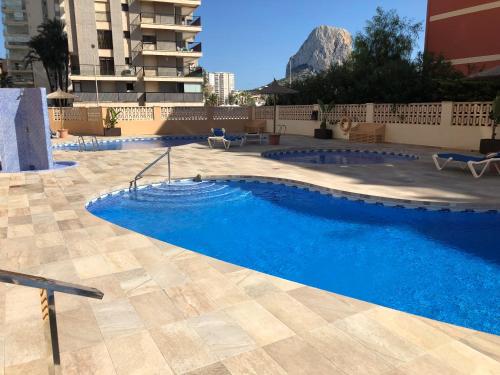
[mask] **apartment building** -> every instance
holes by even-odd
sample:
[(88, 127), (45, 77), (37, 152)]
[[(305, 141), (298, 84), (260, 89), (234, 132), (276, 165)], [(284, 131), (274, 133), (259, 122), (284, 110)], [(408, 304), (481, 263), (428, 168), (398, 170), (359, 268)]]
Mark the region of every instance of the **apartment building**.
[(208, 83), (211, 88), (212, 92), (218, 96), (218, 105), (228, 105), (229, 95), (235, 91), (235, 77), (234, 73), (224, 72), (216, 72), (214, 73), (208, 73)]
[(466, 75), (481, 70), (493, 68), (500, 65), (500, 43), (498, 37), (500, 33), (500, 1), (484, 0), (428, 0), (428, 8), (425, 47), (427, 51), (442, 55), (452, 63), (455, 67)]
[[(202, 31), (201, 19), (195, 15), (195, 11), (201, 4), (201, 0), (18, 0), (3, 0), (4, 14), (21, 12), (31, 31), (31, 25), (39, 25), (43, 18), (31, 19), (35, 13), (30, 10), (35, 3), (45, 5), (46, 10), (41, 13), (44, 18), (59, 17), (65, 22), (70, 54), (71, 88), (76, 96), (75, 105), (94, 105), (98, 104), (135, 106), (142, 105), (168, 104), (174, 106), (190, 106), (203, 105), (202, 85), (203, 81), (202, 69), (197, 64), (202, 55), (201, 43), (195, 41), (197, 34)], [(33, 85), (41, 86), (35, 78)], [(21, 42), (26, 43), (31, 33)]]
[(27, 66), (23, 60), (28, 52), (28, 43), (31, 37), (37, 34), (37, 28), (45, 19), (59, 17), (59, 0), (1, 0), (2, 18), (4, 29), (5, 48), (7, 53), (7, 69), (12, 79), (13, 85), (17, 87), (48, 87), (48, 82), (45, 72), (41, 63), (37, 62), (32, 65)]

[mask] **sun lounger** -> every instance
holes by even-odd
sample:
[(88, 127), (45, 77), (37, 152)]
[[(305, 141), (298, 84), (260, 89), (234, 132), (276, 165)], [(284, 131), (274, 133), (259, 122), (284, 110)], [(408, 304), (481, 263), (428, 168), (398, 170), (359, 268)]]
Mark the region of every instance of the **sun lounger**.
[(237, 144), (242, 147), (246, 139), (244, 137), (234, 136), (230, 136), (226, 134), (226, 130), (223, 128), (211, 128), (212, 136), (208, 137), (208, 143), (210, 148), (213, 148), (216, 143), (221, 143), (224, 147), (227, 151), (233, 144)]
[[(490, 154), (484, 157), (479, 157), (461, 154), (453, 153), (440, 153), (433, 155), (433, 158), (436, 168), (441, 171), (451, 162), (456, 162), (466, 164), (472, 174), (476, 178), (480, 178), (488, 169), (492, 164), (500, 175), (500, 153), (496, 153)], [(443, 164), (438, 163), (440, 159), (445, 160)], [(480, 168), (479, 174), (477, 168)]]

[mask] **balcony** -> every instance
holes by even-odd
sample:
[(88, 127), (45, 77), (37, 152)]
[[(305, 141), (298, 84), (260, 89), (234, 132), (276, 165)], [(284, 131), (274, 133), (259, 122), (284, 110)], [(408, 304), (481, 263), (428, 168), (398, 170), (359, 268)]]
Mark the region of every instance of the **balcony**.
[(195, 60), (203, 56), (202, 51), (202, 45), (200, 42), (188, 43), (180, 43), (158, 42), (154, 43), (141, 43), (139, 47), (142, 51), (142, 55), (147, 55), (166, 56), (190, 58)]
[[(99, 103), (134, 103), (138, 102), (139, 96), (142, 94), (134, 92), (99, 92)], [(90, 102), (97, 103), (97, 96), (95, 92), (75, 92), (75, 102), (79, 103)]]
[(197, 33), (202, 31), (201, 22), (201, 17), (188, 15), (153, 13), (143, 13), (138, 16), (141, 28), (146, 29), (153, 29), (168, 30), (188, 32)]
[(149, 2), (166, 3), (173, 4), (178, 6), (191, 7), (199, 7), (201, 4), (201, 0), (141, 0), (144, 2)]
[(5, 46), (6, 49), (16, 49), (27, 50), (29, 49), (28, 42), (20, 42), (10, 41), (6, 41)]
[(143, 67), (144, 77), (144, 81), (152, 81), (173, 82), (196, 83), (203, 83), (203, 71), (201, 67), (198, 67), (193, 69), (187, 68), (182, 69), (172, 67), (146, 66)]
[(146, 92), (145, 95), (145, 99), (147, 103), (198, 103), (203, 102), (203, 93), (168, 93), (150, 92)]
[(27, 25), (28, 23), (27, 19), (25, 14), (23, 12), (22, 16), (18, 13), (4, 13), (3, 22), (6, 25), (18, 26), (23, 25)]
[(100, 66), (83, 64), (81, 65), (71, 66), (71, 80), (76, 81), (89, 81), (93, 80), (108, 81), (125, 81), (129, 82), (137, 80), (137, 75), (141, 69), (134, 66), (124, 65), (116, 65), (112, 66), (106, 65)]

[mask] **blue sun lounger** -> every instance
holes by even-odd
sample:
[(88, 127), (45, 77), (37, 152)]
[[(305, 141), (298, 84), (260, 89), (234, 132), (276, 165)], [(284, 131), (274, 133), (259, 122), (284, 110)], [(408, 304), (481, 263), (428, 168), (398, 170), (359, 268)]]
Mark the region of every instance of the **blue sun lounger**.
[(229, 149), (234, 142), (240, 145), (238, 146), (243, 146), (245, 139), (244, 137), (234, 136), (228, 136), (224, 128), (211, 128), (212, 136), (208, 137), (208, 143), (210, 148), (213, 148), (215, 143), (223, 143), (225, 150)]
[[(479, 157), (461, 154), (453, 153), (440, 153), (433, 155), (433, 159), (436, 167), (439, 171), (443, 170), (450, 162), (457, 162), (461, 163), (466, 164), (472, 174), (476, 178), (480, 178), (488, 169), (490, 165), (494, 166), (500, 175), (500, 153), (495, 153), (489, 154), (484, 157)], [(440, 159), (445, 160), (443, 164), (438, 163)], [(478, 174), (477, 167), (481, 168)]]

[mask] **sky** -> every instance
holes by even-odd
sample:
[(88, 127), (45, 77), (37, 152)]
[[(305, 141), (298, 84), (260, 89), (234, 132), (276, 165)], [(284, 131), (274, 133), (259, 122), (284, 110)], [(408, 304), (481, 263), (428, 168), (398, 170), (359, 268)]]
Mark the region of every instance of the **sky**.
[[(321, 25), (335, 26), (345, 28), (354, 35), (363, 29), (365, 22), (375, 14), (376, 7), (380, 6), (385, 9), (396, 9), (400, 15), (419, 21), (425, 21), (427, 4), (426, 0), (403, 1), (399, 0), (382, 0), (378, 1), (360, 0), (343, 1), (337, 0), (202, 0), (202, 5), (197, 11), (197, 15), (202, 17), (203, 32), (199, 34), (197, 40), (202, 42), (204, 55), (199, 64), (209, 71), (226, 71), (236, 73), (236, 89), (252, 89), (270, 82), (274, 78), (283, 78), (289, 57), (295, 54), (314, 28)], [(5, 57), (3, 30), (0, 34), (0, 57)], [(423, 47), (424, 33), (422, 33), (419, 48)]]

